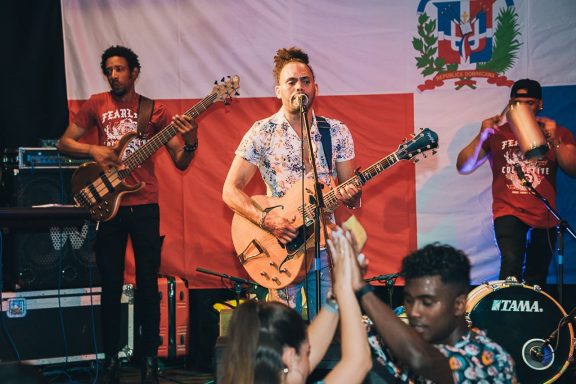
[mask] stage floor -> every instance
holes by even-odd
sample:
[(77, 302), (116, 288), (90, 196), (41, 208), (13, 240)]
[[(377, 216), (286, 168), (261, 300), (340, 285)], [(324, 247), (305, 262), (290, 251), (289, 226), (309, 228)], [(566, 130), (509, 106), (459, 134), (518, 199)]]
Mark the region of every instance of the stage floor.
[[(63, 383), (70, 384), (92, 384), (96, 382), (95, 377), (95, 372), (88, 368), (71, 368), (65, 371), (61, 368), (43, 368), (44, 375), (51, 384)], [(207, 384), (214, 383), (213, 374), (201, 373), (181, 368), (167, 368), (160, 371), (159, 378), (160, 383), (165, 384), (171, 383), (190, 384)], [(130, 365), (121, 367), (120, 372), (120, 382), (124, 384), (139, 384), (141, 379), (140, 374), (140, 368)]]

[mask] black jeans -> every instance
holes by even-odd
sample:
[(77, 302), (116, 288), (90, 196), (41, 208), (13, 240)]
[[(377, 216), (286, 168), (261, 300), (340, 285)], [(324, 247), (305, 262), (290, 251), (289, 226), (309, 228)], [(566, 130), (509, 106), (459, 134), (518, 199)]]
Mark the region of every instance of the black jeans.
[(505, 216), (494, 219), (494, 227), (496, 239), (501, 255), (501, 264), (499, 276), (502, 280), (509, 276), (514, 276), (521, 281), (523, 280), (530, 285), (539, 284), (542, 288), (545, 285), (549, 264), (553, 254), (556, 240), (556, 230), (554, 227), (549, 229), (533, 228), (529, 226), (514, 216)]
[(159, 327), (160, 317), (158, 283), (157, 279), (160, 265), (161, 247), (161, 241), (159, 229), (159, 206), (156, 204), (120, 207), (119, 212), (111, 221), (101, 223), (97, 234), (95, 247), (97, 264), (101, 275), (102, 287), (101, 305), (103, 344), (105, 354), (115, 356), (119, 350), (121, 314), (121, 301), (125, 264), (125, 253), (128, 235), (130, 235), (134, 252), (136, 272), (136, 285), (138, 310), (141, 314), (141, 351), (143, 357), (149, 357), (156, 356), (159, 343)]

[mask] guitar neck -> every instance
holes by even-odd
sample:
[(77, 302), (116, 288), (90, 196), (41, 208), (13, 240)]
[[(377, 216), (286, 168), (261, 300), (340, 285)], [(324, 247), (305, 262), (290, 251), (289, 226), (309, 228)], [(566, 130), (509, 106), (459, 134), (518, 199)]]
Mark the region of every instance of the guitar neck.
[[(398, 155), (394, 152), (369, 167), (360, 173), (360, 176), (357, 175), (340, 184), (337, 188), (346, 186), (347, 185), (354, 185), (359, 187), (379, 174), (399, 161)], [(336, 187), (323, 196), (325, 207), (330, 210), (334, 210), (339, 206), (339, 201), (336, 195)], [(309, 203), (306, 207), (307, 214), (313, 214), (314, 206)]]
[[(178, 133), (178, 130), (175, 125), (171, 123), (155, 135), (143, 145), (126, 158), (123, 163), (126, 167), (118, 172), (122, 179), (129, 175), (131, 172), (139, 166)], [(195, 118), (205, 111), (216, 101), (217, 95), (216, 93), (212, 93), (185, 112), (184, 114), (193, 118)]]

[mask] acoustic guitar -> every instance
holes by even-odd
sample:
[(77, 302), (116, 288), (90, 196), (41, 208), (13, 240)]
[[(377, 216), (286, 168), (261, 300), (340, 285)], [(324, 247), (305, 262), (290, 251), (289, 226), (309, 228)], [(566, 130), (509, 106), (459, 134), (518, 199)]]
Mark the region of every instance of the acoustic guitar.
[[(257, 283), (269, 289), (278, 289), (283, 288), (295, 281), (303, 279), (306, 271), (302, 267), (306, 250), (314, 247), (314, 206), (310, 204), (302, 205), (302, 181), (298, 181), (282, 198), (277, 198), (259, 195), (250, 197), (260, 209), (272, 207), (276, 210), (280, 209), (283, 216), (287, 218), (297, 218), (294, 224), (298, 229), (298, 234), (295, 239), (285, 245), (279, 242), (277, 238), (251, 221), (237, 213), (233, 217), (231, 230), (233, 243), (239, 260), (251, 278)], [(399, 145), (397, 150), (363, 171), (357, 171), (355, 176), (337, 186), (323, 195), (325, 210), (330, 212), (338, 208), (339, 202), (336, 196), (336, 189), (352, 184), (356, 186), (362, 185), (401, 160), (411, 160), (418, 161), (417, 156), (438, 147), (438, 134), (426, 127), (412, 139)], [(310, 197), (314, 195), (314, 183), (312, 179), (304, 179), (305, 201), (310, 201)], [(313, 257), (308, 257), (310, 263)]]
[[(95, 221), (109, 221), (116, 215), (123, 195), (136, 192), (145, 186), (144, 182), (131, 185), (124, 180), (139, 166), (178, 133), (178, 129), (172, 123), (164, 128), (145, 143), (131, 153), (133, 145), (129, 145), (139, 135), (135, 132), (124, 135), (114, 149), (122, 160), (123, 167), (105, 169), (95, 162), (84, 163), (73, 173), (71, 182), (73, 199), (76, 206), (88, 208), (90, 218)], [(193, 118), (197, 117), (215, 103), (221, 101), (227, 104), (233, 96), (238, 95), (240, 77), (236, 75), (223, 78), (220, 82), (216, 82), (210, 94), (184, 113)]]

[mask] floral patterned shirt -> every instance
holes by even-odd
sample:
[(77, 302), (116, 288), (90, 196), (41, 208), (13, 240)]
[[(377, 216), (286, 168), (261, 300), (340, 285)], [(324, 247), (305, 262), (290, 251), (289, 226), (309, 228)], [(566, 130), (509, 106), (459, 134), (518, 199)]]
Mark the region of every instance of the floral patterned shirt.
[[(485, 332), (473, 327), (453, 346), (442, 344), (436, 344), (435, 347), (448, 358), (453, 375), (454, 383), (466, 384), (479, 383), (483, 384), (494, 383), (498, 384), (517, 383), (513, 359), (502, 347), (487, 337)], [(372, 351), (374, 366), (371, 375), (376, 375), (379, 382), (432, 384), (432, 381), (412, 374), (404, 367), (392, 358), (390, 351), (383, 344), (374, 329), (370, 327), (368, 340)], [(371, 321), (365, 318), (364, 321), (371, 325)]]
[[(265, 119), (256, 122), (245, 135), (235, 153), (249, 162), (257, 166), (267, 187), (267, 196), (281, 197), (297, 182), (301, 179), (302, 173), (301, 139), (286, 119), (281, 108), (277, 113)], [(332, 175), (322, 148), (321, 136), (317, 126), (315, 115), (311, 125), (311, 133), (318, 173), (320, 181), (330, 185), (331, 177), (336, 175), (335, 163), (349, 160), (355, 158), (353, 139), (346, 125), (337, 120), (325, 118), (330, 125), (330, 130), (332, 146)]]

